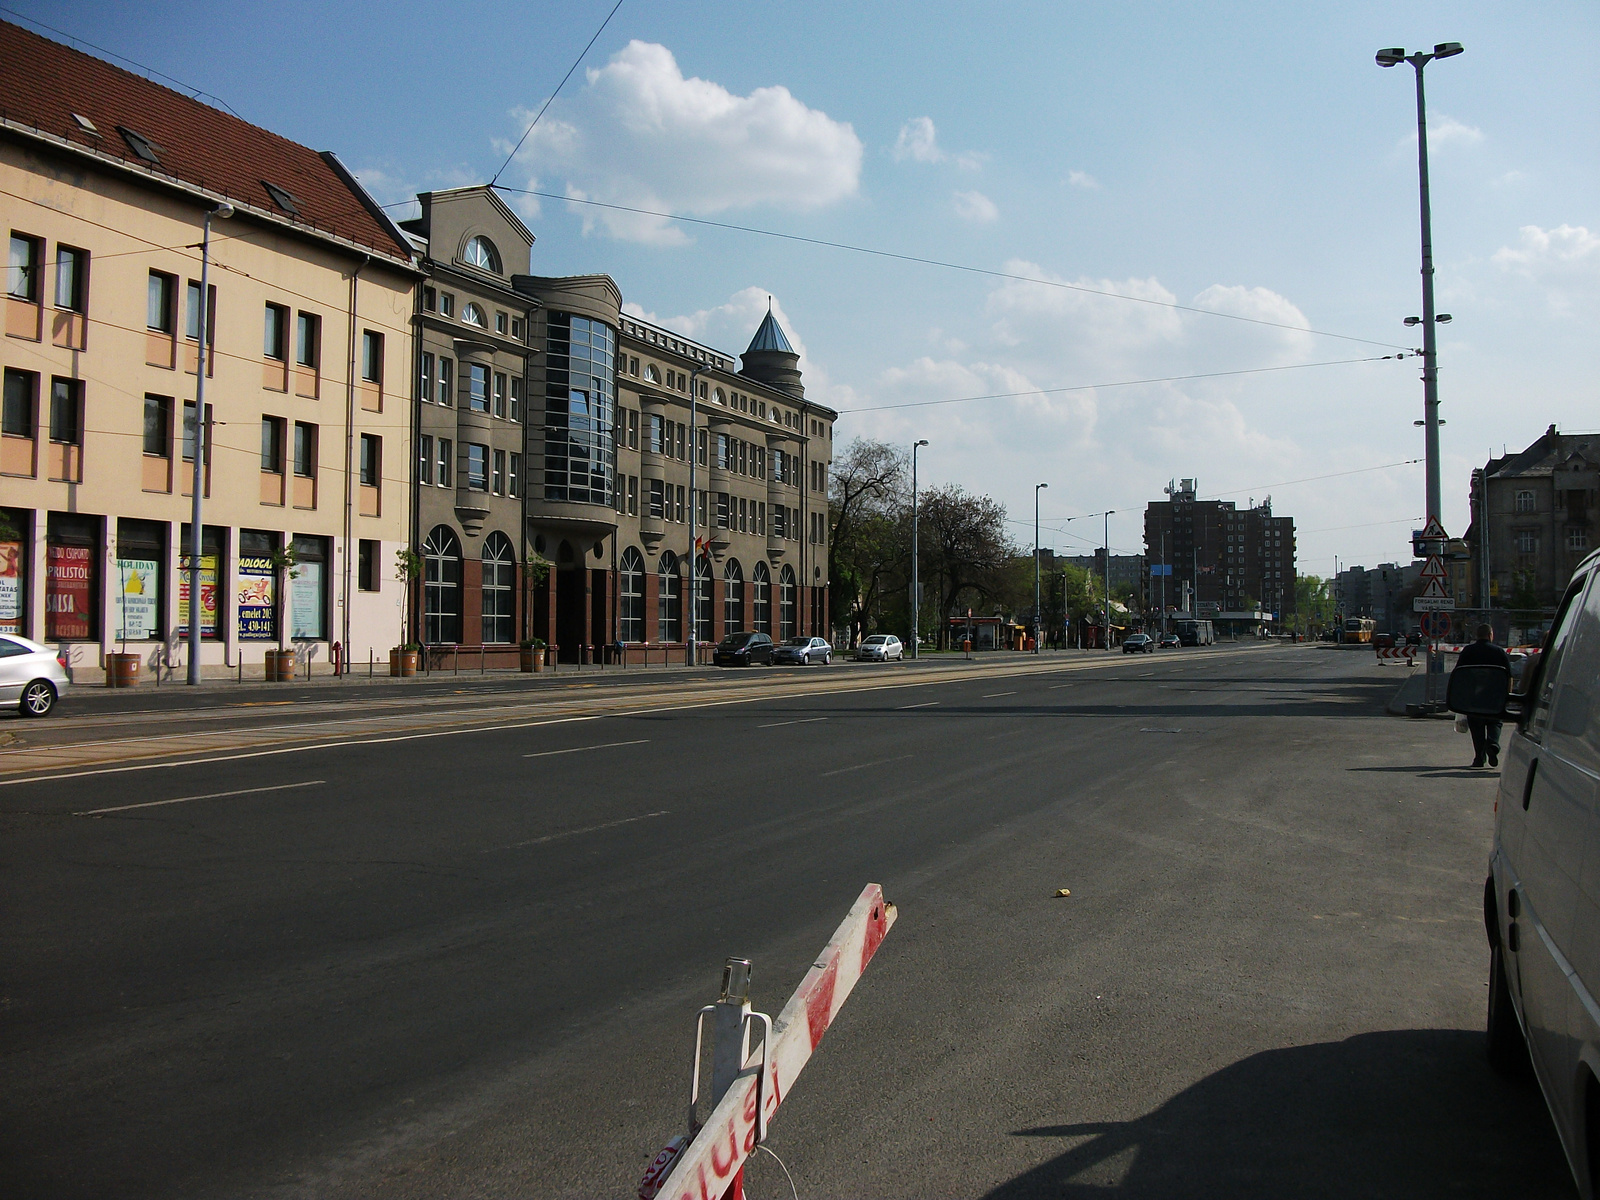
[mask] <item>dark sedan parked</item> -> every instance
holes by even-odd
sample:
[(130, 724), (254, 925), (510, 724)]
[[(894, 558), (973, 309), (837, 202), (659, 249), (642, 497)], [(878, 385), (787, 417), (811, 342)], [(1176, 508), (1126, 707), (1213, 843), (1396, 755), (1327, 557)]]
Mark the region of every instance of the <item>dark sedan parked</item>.
[(768, 635), (756, 632), (729, 634), (716, 647), (713, 657), (714, 664), (721, 666), (746, 666), (758, 663), (771, 664), (774, 647), (772, 640)]

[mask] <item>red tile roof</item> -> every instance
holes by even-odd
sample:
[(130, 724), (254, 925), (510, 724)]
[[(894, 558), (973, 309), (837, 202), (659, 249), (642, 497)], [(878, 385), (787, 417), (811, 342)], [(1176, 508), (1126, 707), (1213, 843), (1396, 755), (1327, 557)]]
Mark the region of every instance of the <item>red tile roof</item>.
[[(15, 24), (0, 22), (0, 120), (30, 128), (117, 159), (156, 178), (167, 177), (256, 208), (315, 233), (335, 236), (388, 256), (410, 261), (411, 248), (391, 226), (372, 211), (370, 198), (323, 156), (306, 147), (94, 57), (39, 36)], [(156, 146), (159, 164), (143, 160), (119, 131), (120, 125)], [(291, 195), (298, 215), (283, 211), (264, 185), (269, 182)], [(84, 129), (73, 114), (89, 119), (99, 136)]]

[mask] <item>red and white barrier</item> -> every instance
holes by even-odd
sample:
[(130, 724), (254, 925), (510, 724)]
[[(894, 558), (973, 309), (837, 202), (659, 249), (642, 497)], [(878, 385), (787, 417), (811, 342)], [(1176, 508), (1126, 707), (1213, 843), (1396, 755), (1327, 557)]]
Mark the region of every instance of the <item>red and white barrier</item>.
[(883, 899), (881, 886), (869, 883), (767, 1033), (763, 1045), (749, 1055), (742, 1070), (687, 1146), (672, 1156), (672, 1144), (653, 1162), (640, 1186), (640, 1197), (658, 1196), (665, 1200), (716, 1200), (729, 1194), (736, 1196), (743, 1163), (765, 1135), (766, 1126), (788, 1093), (897, 917), (895, 907)]
[(1396, 660), (1400, 659), (1413, 660), (1419, 647), (1408, 645), (1404, 646), (1382, 647), (1376, 647), (1375, 652), (1378, 660)]

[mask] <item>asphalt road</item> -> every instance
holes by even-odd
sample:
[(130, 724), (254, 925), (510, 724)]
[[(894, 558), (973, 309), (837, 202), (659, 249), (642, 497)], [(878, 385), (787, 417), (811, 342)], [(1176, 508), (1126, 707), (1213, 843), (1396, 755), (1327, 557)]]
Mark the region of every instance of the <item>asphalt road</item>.
[[(1536, 1088), (1493, 1077), (1480, 1048), (1487, 956), (1479, 915), (1494, 788), (1448, 723), (1383, 716), (1400, 674), (1356, 653), (1277, 645), (987, 667), (838, 669), (615, 683), (583, 694), (395, 696), (389, 708), (292, 720), (279, 710), (211, 715), (201, 708), (79, 718), (24, 737), (94, 757), (92, 768), (13, 771), (0, 782), (0, 1196), (21, 1197), (624, 1196), (683, 1118), (693, 1013), (715, 997), (725, 955), (754, 959), (756, 1006), (776, 1013), (864, 883), (881, 882), (901, 917), (771, 1128), (800, 1196), (1572, 1196), (1565, 1165)], [(210, 722), (217, 739), (199, 762), (132, 744)], [(775, 1159), (758, 1155), (747, 1176), (752, 1197), (789, 1194)], [(326, 736), (342, 715), (379, 724), (383, 736)], [(242, 748), (276, 724), (270, 751)]]

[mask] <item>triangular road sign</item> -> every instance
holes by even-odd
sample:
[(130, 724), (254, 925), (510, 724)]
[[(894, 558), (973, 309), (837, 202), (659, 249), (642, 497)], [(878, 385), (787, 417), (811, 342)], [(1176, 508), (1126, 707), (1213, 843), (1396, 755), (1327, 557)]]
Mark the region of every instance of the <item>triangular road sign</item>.
[(1419, 578), (1425, 581), (1429, 581), (1449, 578), (1449, 573), (1441, 556), (1430, 556), (1426, 561), (1420, 573)]
[(1434, 598), (1447, 599), (1451, 596), (1451, 592), (1443, 579), (1437, 578), (1432, 578), (1426, 580), (1419, 594), (1423, 598)]
[(1427, 522), (1420, 536), (1424, 539), (1443, 539), (1447, 537), (1444, 527), (1437, 517), (1430, 517)]

